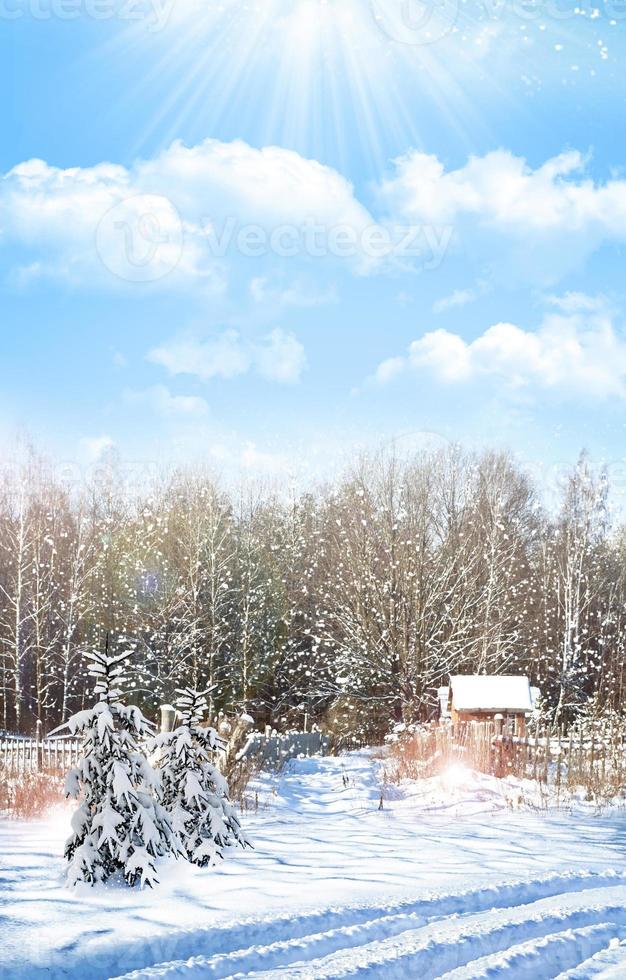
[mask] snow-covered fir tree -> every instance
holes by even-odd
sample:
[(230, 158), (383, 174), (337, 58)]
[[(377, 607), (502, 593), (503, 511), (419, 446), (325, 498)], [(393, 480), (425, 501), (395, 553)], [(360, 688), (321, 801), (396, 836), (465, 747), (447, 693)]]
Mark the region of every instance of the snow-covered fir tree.
[(206, 692), (199, 692), (192, 689), (181, 689), (176, 703), (181, 723), (174, 731), (160, 734), (151, 740), (150, 747), (158, 755), (163, 787), (163, 804), (167, 809), (173, 830), (180, 841), (189, 861), (200, 866), (214, 864), (228, 845), (237, 844), (243, 847), (249, 845), (228, 795), (227, 781), (215, 764), (214, 760), (219, 738), (214, 729), (199, 725), (207, 709)]
[(123, 704), (120, 700), (125, 667), (132, 651), (114, 655), (109, 654), (108, 640), (105, 653), (93, 652), (84, 655), (90, 660), (89, 674), (96, 678), (95, 693), (99, 701), (91, 708), (77, 713), (68, 722), (69, 731), (83, 736), (83, 756), (77, 767), (69, 772), (66, 781), (66, 794), (74, 798), (83, 797), (72, 819), (73, 833), (65, 846), (65, 854), (69, 861), (68, 884), (102, 882), (119, 873), (131, 887), (136, 884), (153, 886), (157, 881), (156, 858), (169, 853), (179, 853), (180, 849), (166, 812), (160, 802), (160, 781), (138, 742), (151, 734), (150, 723), (136, 706)]

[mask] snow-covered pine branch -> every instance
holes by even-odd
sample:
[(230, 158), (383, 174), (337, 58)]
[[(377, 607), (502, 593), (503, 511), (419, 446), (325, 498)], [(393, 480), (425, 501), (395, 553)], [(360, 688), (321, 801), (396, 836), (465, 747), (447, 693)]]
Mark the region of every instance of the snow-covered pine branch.
[(154, 885), (157, 881), (156, 858), (171, 853), (179, 853), (180, 849), (166, 812), (160, 802), (160, 780), (139, 745), (139, 740), (150, 735), (150, 723), (136, 706), (122, 704), (120, 700), (124, 670), (132, 651), (109, 655), (108, 640), (105, 653), (93, 652), (85, 654), (90, 662), (89, 674), (97, 679), (94, 692), (99, 699), (94, 707), (77, 713), (68, 722), (69, 731), (83, 736), (83, 756), (77, 767), (69, 772), (66, 781), (66, 794), (74, 798), (83, 797), (72, 819), (73, 834), (66, 843), (65, 854), (70, 863), (67, 876), (68, 884), (104, 882), (116, 873), (122, 875), (128, 884)]
[(158, 754), (163, 790), (163, 804), (167, 809), (173, 830), (180, 840), (189, 862), (201, 866), (214, 864), (230, 844), (249, 845), (229, 797), (227, 782), (213, 761), (218, 744), (218, 736), (214, 729), (201, 727), (200, 723), (207, 709), (206, 692), (199, 692), (192, 689), (181, 689), (176, 703), (182, 723), (173, 731), (160, 734), (151, 740), (150, 748)]

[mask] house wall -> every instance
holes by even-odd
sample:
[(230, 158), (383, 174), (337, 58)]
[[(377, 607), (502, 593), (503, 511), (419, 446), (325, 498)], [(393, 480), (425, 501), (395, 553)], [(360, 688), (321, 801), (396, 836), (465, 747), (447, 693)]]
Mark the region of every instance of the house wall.
[(459, 711), (452, 706), (451, 711), (452, 722), (454, 726), (461, 724), (467, 724), (474, 721), (479, 722), (495, 722), (495, 715), (500, 713), (503, 717), (503, 730), (506, 731), (508, 722), (513, 734), (524, 737), (526, 733), (526, 718), (524, 713), (507, 712), (503, 711), (495, 712), (475, 712)]

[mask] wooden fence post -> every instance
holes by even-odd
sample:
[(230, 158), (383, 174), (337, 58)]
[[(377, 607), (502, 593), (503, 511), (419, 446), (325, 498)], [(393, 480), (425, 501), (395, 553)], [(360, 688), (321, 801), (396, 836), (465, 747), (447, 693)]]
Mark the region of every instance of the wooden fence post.
[(169, 704), (164, 704), (160, 706), (160, 733), (168, 733), (174, 731), (176, 711), (175, 707)]
[(569, 741), (567, 753), (567, 785), (571, 790), (572, 783), (571, 776), (572, 770), (573, 748), (573, 729), (574, 728), (570, 727), (569, 737)]
[(501, 778), (504, 774), (503, 739), (502, 735), (503, 731), (503, 715), (499, 713), (494, 716), (494, 730), (495, 752), (495, 758), (494, 773), (496, 777)]
[(43, 722), (38, 718), (36, 728), (36, 770), (40, 772), (44, 769), (43, 760), (43, 744), (42, 740), (43, 732)]

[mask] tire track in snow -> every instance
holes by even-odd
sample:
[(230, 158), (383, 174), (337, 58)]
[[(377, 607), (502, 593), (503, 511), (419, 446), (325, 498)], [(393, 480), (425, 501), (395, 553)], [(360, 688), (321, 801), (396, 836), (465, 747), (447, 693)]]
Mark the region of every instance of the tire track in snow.
[[(537, 910), (529, 915), (529, 908), (524, 906), (502, 910), (495, 925), (469, 921), (480, 917), (470, 915), (435, 922), (426, 927), (406, 932), (398, 937), (373, 942), (357, 948), (346, 949), (328, 956), (287, 966), (230, 975), (229, 980), (243, 976), (253, 980), (326, 980), (362, 976), (383, 980), (404, 979), (417, 976), (422, 980), (436, 980), (446, 973), (486, 956), (503, 951), (530, 939), (539, 939), (550, 934), (595, 925), (611, 927), (622, 933), (626, 927), (626, 909), (622, 895), (616, 904), (575, 910)], [(200, 965), (195, 977), (206, 977)], [(194, 972), (190, 969), (184, 976), (194, 978)]]
[(617, 980), (626, 976), (626, 940), (621, 941), (616, 937), (605, 948), (600, 950), (574, 967), (559, 974), (556, 980), (592, 980), (592, 978), (613, 978)]
[[(519, 917), (519, 910), (539, 901), (562, 898), (592, 891), (596, 896), (605, 889), (626, 885), (626, 876), (610, 872), (596, 875), (584, 872), (508, 884), (424, 899), (396, 906), (370, 906), (318, 914), (290, 921), (291, 935), (284, 936), (285, 924), (283, 920), (252, 924), (248, 930), (243, 928), (241, 938), (249, 939), (247, 946), (221, 951), (209, 956), (201, 955), (197, 945), (189, 944), (186, 958), (161, 963), (123, 975), (123, 980), (141, 980), (198, 976), (216, 979), (268, 970), (274, 971), (304, 962), (319, 961), (339, 952), (352, 950), (425, 929), (431, 930), (451, 919), (457, 924), (466, 918), (479, 916), (489, 910), (504, 910)], [(260, 925), (265, 942), (254, 944)], [(328, 927), (307, 932), (305, 926), (314, 924)], [(327, 928), (339, 919), (343, 924)]]
[(438, 980), (481, 980), (493, 977), (513, 977), (517, 980), (534, 980), (538, 977), (555, 976), (555, 971), (568, 970), (567, 974), (560, 973), (560, 978), (579, 976), (588, 980), (589, 973), (571, 973), (569, 968), (580, 966), (581, 955), (587, 963), (599, 950), (606, 950), (608, 944), (623, 932), (623, 926), (613, 923), (600, 923), (595, 925), (569, 929), (517, 944), (505, 951), (471, 961), (468, 965), (446, 973)]

